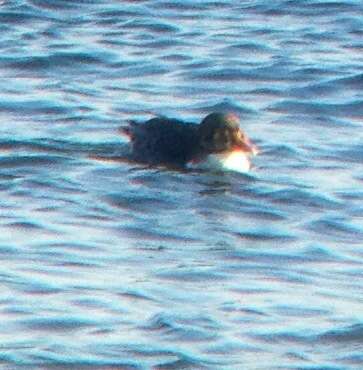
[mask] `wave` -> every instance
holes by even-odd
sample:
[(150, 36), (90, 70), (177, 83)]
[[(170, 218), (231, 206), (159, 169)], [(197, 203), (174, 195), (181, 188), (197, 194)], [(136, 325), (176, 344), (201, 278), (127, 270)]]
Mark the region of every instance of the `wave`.
[(277, 103), (270, 107), (269, 110), (275, 112), (280, 112), (285, 113), (294, 112), (295, 114), (310, 115), (308, 116), (315, 115), (323, 116), (327, 115), (334, 116), (359, 118), (363, 118), (363, 101), (354, 101), (346, 103), (341, 103), (335, 104), (331, 103), (305, 102), (294, 100), (285, 100), (285, 101)]

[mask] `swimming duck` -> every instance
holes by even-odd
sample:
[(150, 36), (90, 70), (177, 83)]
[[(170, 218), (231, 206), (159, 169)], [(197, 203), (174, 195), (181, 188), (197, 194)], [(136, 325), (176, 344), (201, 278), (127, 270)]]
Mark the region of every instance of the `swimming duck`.
[(159, 117), (153, 118), (142, 124), (131, 120), (128, 127), (120, 128), (130, 139), (132, 146), (132, 159), (149, 164), (163, 164), (181, 167), (223, 170), (232, 170), (240, 172), (247, 172), (250, 168), (250, 156), (257, 154), (257, 149), (239, 126), (239, 119), (235, 114), (215, 112), (206, 116), (199, 125), (174, 119)]

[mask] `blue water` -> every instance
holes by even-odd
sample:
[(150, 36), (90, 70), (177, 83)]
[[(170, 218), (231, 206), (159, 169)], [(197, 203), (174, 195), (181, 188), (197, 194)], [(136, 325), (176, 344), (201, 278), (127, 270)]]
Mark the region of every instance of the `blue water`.
[[(0, 331), (0, 369), (307, 369), (363, 369), (363, 4), (361, 0), (330, 1), (258, 0), (193, 1), (167, 0), (123, 1), (107, 0), (3, 0), (0, 6)], [(117, 130), (128, 119), (146, 119), (159, 114), (196, 121), (215, 110), (232, 111), (240, 116), (243, 128), (262, 150), (249, 175), (167, 170), (163, 168), (147, 168), (126, 160), (127, 143)]]

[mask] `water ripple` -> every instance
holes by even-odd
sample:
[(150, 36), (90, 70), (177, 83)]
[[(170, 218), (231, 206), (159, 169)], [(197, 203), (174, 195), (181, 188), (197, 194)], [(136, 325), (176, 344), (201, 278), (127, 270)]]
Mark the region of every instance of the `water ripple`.
[(354, 342), (361, 343), (363, 336), (363, 324), (359, 323), (351, 326), (337, 329), (330, 330), (320, 335), (319, 338), (321, 340), (328, 343), (337, 342), (341, 343), (346, 342)]
[(327, 115), (348, 117), (361, 118), (363, 117), (363, 101), (357, 101), (346, 103), (337, 104), (301, 102), (292, 100), (288, 100), (276, 104), (270, 108), (271, 111), (288, 113), (287, 112), (291, 111), (301, 114), (306, 115), (320, 115), (322, 116)]
[(2, 57), (0, 61), (3, 62), (3, 65), (8, 68), (14, 69), (14, 68), (22, 70), (39, 71), (43, 72), (48, 69), (63, 68), (61, 69), (68, 68), (78, 69), (80, 64), (83, 68), (94, 65), (109, 63), (112, 58), (112, 54), (105, 54), (93, 52), (92, 53), (82, 52), (55, 52), (49, 55), (18, 57)]
[[(362, 367), (361, 341), (362, 337), (361, 310), (363, 215), (362, 205), (363, 161), (362, 132), (363, 103), (362, 44), (363, 8), (360, 1), (282, 0), (236, 1), (116, 0), (5, 0), (0, 6), (0, 112), (2, 132), (0, 140), (0, 275), (1, 365), (7, 369), (245, 369), (357, 369)], [(249, 174), (213, 173), (144, 166), (129, 160), (130, 146), (117, 129), (131, 119), (142, 121), (161, 114), (197, 123), (214, 110), (237, 113), (244, 130), (260, 149)]]
[(0, 168), (12, 168), (25, 167), (32, 166), (30, 167), (43, 166), (51, 166), (63, 164), (69, 162), (69, 158), (64, 156), (50, 155), (18, 155), (16, 156), (12, 156), (0, 158)]

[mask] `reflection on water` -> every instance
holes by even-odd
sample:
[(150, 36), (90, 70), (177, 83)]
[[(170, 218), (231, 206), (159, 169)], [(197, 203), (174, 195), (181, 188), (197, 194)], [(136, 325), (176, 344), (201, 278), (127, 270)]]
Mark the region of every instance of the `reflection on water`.
[[(363, 70), (362, 45), (363, 7), (359, 1), (246, 1), (182, 2), (178, 0), (134, 1), (69, 1), (17, 0), (3, 2), (0, 8), (0, 116), (1, 120), (0, 155), (0, 279), (2, 288), (0, 295), (0, 360), (4, 369), (36, 368), (41, 369), (282, 369), (357, 369), (362, 367), (362, 265), (363, 250), (362, 165)], [(262, 150), (249, 174), (183, 171), (170, 168), (142, 166), (127, 159), (129, 148), (117, 129), (129, 119), (145, 119), (156, 113), (195, 121), (215, 110), (232, 111), (240, 115), (243, 127)]]

